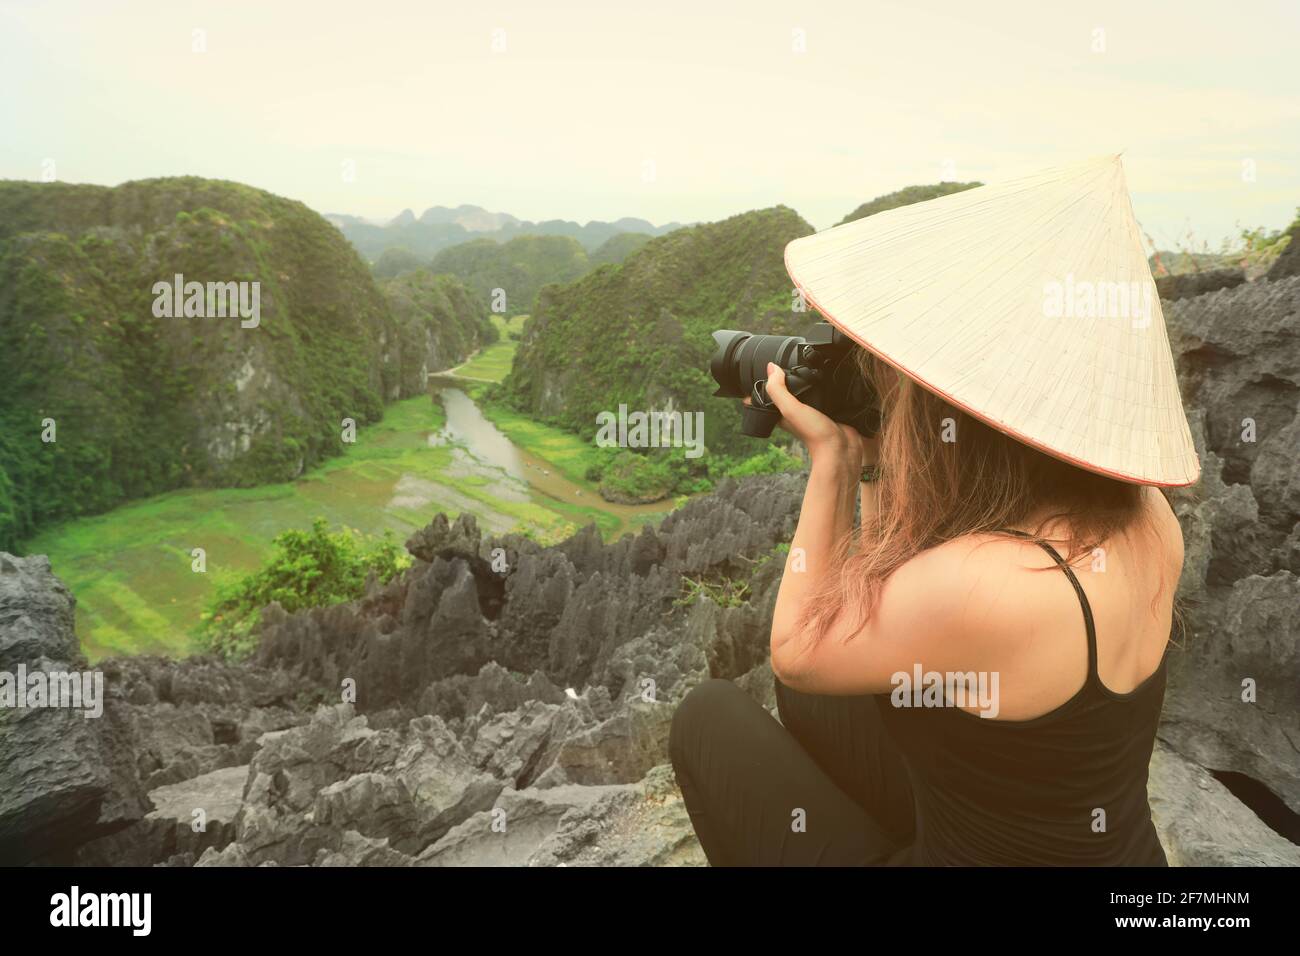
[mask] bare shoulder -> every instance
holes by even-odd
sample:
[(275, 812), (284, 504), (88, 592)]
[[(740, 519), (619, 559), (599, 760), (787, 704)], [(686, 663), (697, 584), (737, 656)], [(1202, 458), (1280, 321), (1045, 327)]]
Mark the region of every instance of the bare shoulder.
[(905, 634), (935, 667), (999, 666), (1036, 635), (1035, 623), (1059, 614), (1074, 600), (1072, 589), (1063, 588), (1059, 574), (1044, 573), (1044, 569), (1054, 567), (1054, 561), (1037, 543), (1005, 535), (972, 533), (923, 551), (892, 574), (882, 591), (877, 617), (881, 634)]
[(1029, 540), (1001, 534), (968, 534), (922, 551), (902, 566), (890, 579), (890, 584), (902, 592), (925, 591), (942, 604), (965, 604), (973, 594), (989, 597), (991, 592), (1001, 591), (1012, 577), (1055, 563), (1040, 546)]

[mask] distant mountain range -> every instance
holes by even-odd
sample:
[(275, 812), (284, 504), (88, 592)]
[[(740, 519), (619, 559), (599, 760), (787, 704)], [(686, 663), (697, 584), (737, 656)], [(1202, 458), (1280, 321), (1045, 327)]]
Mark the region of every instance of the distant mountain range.
[(488, 238), (503, 242), (521, 236), (566, 236), (574, 238), (589, 252), (593, 252), (613, 236), (623, 233), (641, 233), (657, 237), (679, 228), (683, 224), (674, 222), (658, 226), (640, 218), (626, 217), (611, 222), (591, 221), (585, 224), (559, 219), (536, 222), (521, 220), (507, 213), (492, 212), (475, 205), (461, 205), (456, 207), (436, 206), (427, 209), (417, 217), (411, 209), (406, 209), (387, 223), (344, 214), (325, 214), (325, 218), (339, 228), (361, 255), (372, 262), (389, 248), (403, 248), (426, 261), (443, 249), (475, 239)]
[(456, 277), (497, 311), (512, 315), (528, 313), (539, 289), (546, 284), (571, 282), (604, 265), (616, 265), (653, 238), (645, 233), (618, 233), (590, 254), (574, 237), (553, 235), (524, 235), (503, 242), (490, 238), (477, 238), (442, 250), (430, 260), (424, 260), (403, 248), (387, 248), (371, 266), (377, 280), (423, 272)]

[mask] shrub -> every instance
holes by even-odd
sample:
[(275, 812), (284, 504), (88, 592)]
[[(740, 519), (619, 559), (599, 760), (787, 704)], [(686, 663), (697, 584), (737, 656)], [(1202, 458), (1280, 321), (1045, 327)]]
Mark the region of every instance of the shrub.
[(740, 478), (755, 475), (761, 475), (803, 470), (804, 463), (779, 444), (769, 444), (760, 452), (741, 461), (725, 470), (725, 476)]
[(276, 601), (289, 612), (359, 599), (364, 595), (367, 582), (372, 573), (381, 584), (390, 580), (411, 564), (411, 558), (393, 539), (390, 531), (380, 542), (368, 542), (350, 529), (331, 533), (324, 518), (317, 518), (309, 531), (289, 530), (274, 538), (275, 551), (260, 569), (229, 582), (221, 582), (204, 616), (199, 639), (207, 650), (231, 661), (247, 656), (256, 646), (255, 632), (262, 608)]

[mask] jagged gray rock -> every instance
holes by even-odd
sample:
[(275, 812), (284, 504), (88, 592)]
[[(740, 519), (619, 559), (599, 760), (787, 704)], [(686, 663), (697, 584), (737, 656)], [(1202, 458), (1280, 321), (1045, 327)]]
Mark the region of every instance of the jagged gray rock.
[(79, 660), (81, 655), (74, 628), (75, 598), (53, 573), (47, 556), (39, 555), (23, 558), (0, 552), (0, 669), (13, 671), (17, 665), (44, 657), (53, 661), (69, 662)]
[[(23, 863), (41, 859), (59, 860), (81, 843), (109, 833), (139, 817), (148, 807), (143, 788), (134, 773), (130, 753), (121, 746), (126, 734), (116, 700), (104, 699), (102, 715), (88, 718), (86, 712), (62, 707), (0, 708), (0, 835), (0, 863)], [(19, 666), (53, 675), (89, 670), (79, 650), (74, 629), (75, 599), (53, 572), (45, 555), (21, 558), (0, 552), (0, 669), (16, 677)]]
[(75, 858), (76, 865), (105, 866), (148, 866), (160, 861), (173, 865), (190, 865), (209, 849), (219, 850), (230, 844), (235, 836), (234, 822), (240, 808), (248, 774), (248, 766), (235, 766), (213, 771), (149, 791), (149, 797), (154, 807), (144, 818), (119, 831), (88, 843), (78, 848)]
[(1174, 303), (1165, 310), (1186, 404), (1204, 412), (1205, 446), (1223, 461), (1223, 482), (1249, 485), (1274, 546), (1300, 521), (1300, 477), (1294, 463), (1300, 439), (1300, 282), (1299, 278), (1257, 282)]
[(1184, 529), (1186, 557), (1179, 595), (1185, 626), (1181, 647), (1170, 652), (1169, 682), (1160, 735), (1185, 756), (1206, 767), (1243, 773), (1262, 782), (1300, 813), (1300, 650), (1300, 588), (1297, 583), (1297, 533), (1300, 528), (1300, 482), (1295, 465), (1300, 433), (1300, 278), (1256, 282), (1172, 304), (1166, 309), (1183, 391), (1193, 410), (1191, 422), (1204, 473), (1200, 485), (1171, 495)]
[(466, 820), (420, 854), (416, 861), (416, 866), (443, 866), (466, 865), (493, 866), (527, 865), (538, 850), (558, 829), (562, 819), (569, 815), (586, 816), (593, 805), (609, 794), (631, 795), (635, 788), (625, 785), (605, 785), (593, 786), (560, 785), (542, 789), (507, 790), (501, 794), (494, 807)]
[(1160, 299), (1172, 301), (1199, 296), (1225, 288), (1231, 288), (1246, 282), (1247, 278), (1243, 268), (1219, 268), (1196, 272), (1182, 273), (1158, 277), (1154, 280)]
[(1269, 828), (1204, 769), (1158, 741), (1149, 770), (1148, 788), (1153, 820), (1172, 866), (1300, 866), (1300, 848)]
[(472, 817), (417, 857), (416, 866), (476, 865), (481, 866), (626, 866), (703, 865), (707, 863), (696, 838), (669, 765), (658, 765), (637, 783), (582, 786), (560, 785), (551, 788), (504, 792), (493, 810)]
[[(1171, 653), (1169, 671), (1170, 687), (1159, 733), (1182, 753), (1208, 768), (1241, 772), (1266, 784), (1295, 810), (1300, 809), (1300, 728), (1296, 721), (1300, 700), (1297, 674), (1300, 670), (1300, 580), (1287, 570), (1267, 577), (1255, 575), (1234, 582), (1222, 603), (1194, 612), (1183, 649)], [(1214, 622), (1208, 626), (1198, 626), (1203, 619)]]
[(670, 766), (662, 765), (650, 771), (642, 781), (625, 789), (606, 793), (583, 812), (574, 811), (561, 818), (555, 832), (534, 851), (528, 862), (535, 866), (701, 866), (708, 864), (693, 830)]

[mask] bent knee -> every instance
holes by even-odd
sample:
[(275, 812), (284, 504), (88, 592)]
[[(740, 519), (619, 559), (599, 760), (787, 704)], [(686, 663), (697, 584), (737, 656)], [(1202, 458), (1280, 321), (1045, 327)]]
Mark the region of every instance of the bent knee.
[(710, 678), (693, 687), (677, 706), (672, 718), (669, 739), (670, 755), (675, 763), (681, 759), (688, 741), (695, 739), (706, 728), (717, 728), (726, 719), (727, 715), (736, 713), (747, 704), (753, 703), (746, 693), (731, 680), (716, 678)]

